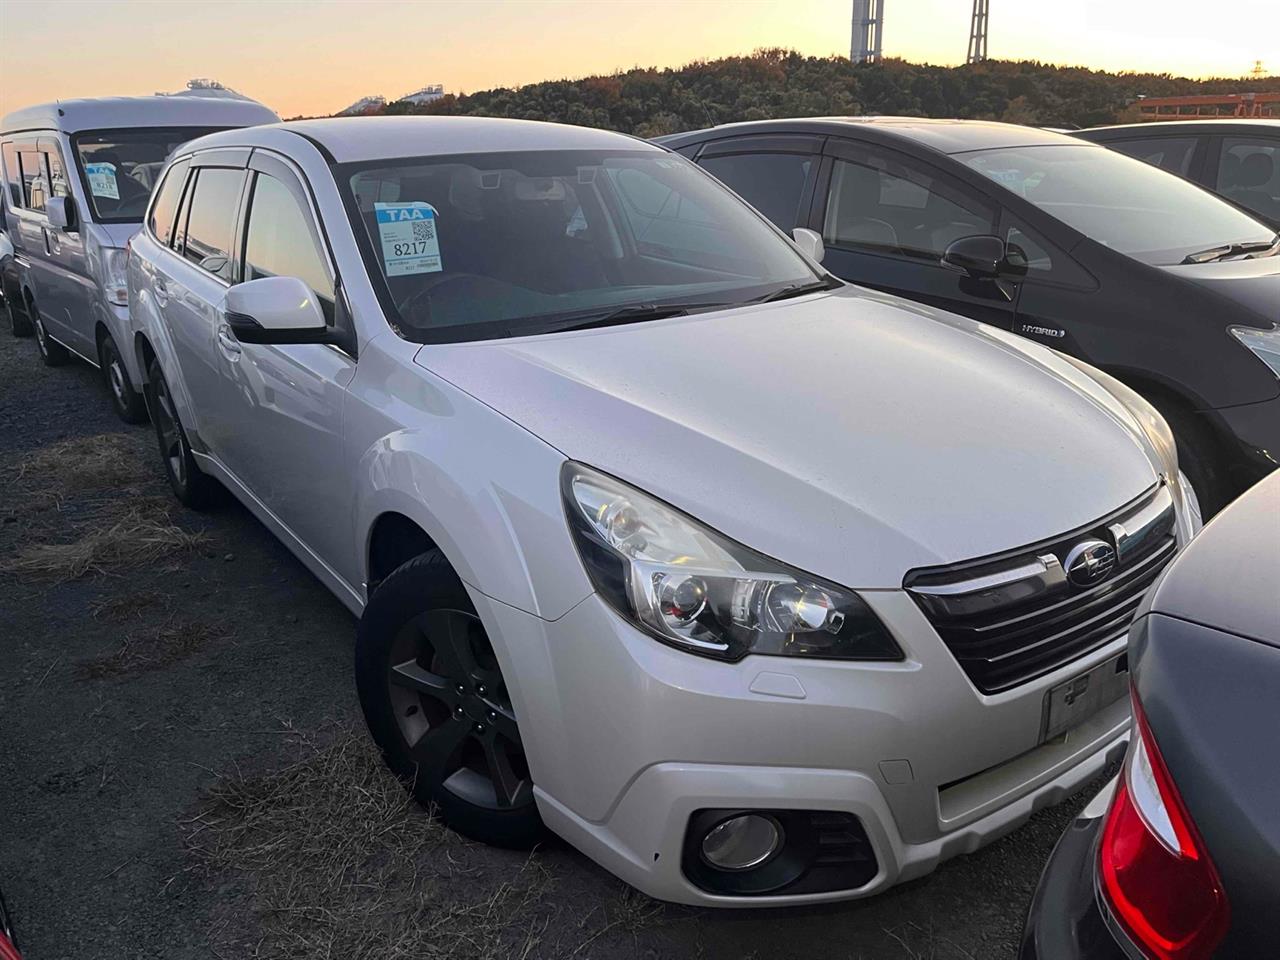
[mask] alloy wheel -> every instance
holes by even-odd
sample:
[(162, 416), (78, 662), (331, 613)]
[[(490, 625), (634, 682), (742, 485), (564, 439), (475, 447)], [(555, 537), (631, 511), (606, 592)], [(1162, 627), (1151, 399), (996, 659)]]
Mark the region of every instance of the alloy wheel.
[(406, 624), (393, 641), (387, 680), (396, 723), (421, 776), (468, 802), (488, 809), (509, 810), (533, 804), (532, 783), (507, 689), (481, 622), (475, 614), (459, 610), (429, 610)]
[(118, 354), (112, 351), (111, 358), (108, 368), (108, 377), (113, 394), (122, 405), (126, 402), (125, 385), (125, 374)]
[(161, 449), (172, 475), (180, 486), (186, 483), (186, 453), (185, 440), (167, 386), (163, 378), (159, 378), (154, 387), (155, 405), (155, 423)]

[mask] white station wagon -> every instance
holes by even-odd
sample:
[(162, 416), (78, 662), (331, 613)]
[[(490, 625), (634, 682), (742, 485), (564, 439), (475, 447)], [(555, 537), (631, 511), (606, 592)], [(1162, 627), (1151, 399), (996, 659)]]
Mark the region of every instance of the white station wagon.
[(1192, 533), (1168, 428), (1127, 388), (1054, 352), (970, 321), (838, 282), (822, 270), (816, 236), (788, 237), (683, 157), (627, 136), (560, 125), (465, 118), (356, 118), (299, 122), (220, 133), (191, 142), (169, 163), (127, 264), (134, 341), (169, 480), (182, 502), (200, 508), (229, 488), (359, 617), (355, 676), (368, 728), (390, 767), (456, 830), (493, 844), (531, 845), (548, 827), (646, 894), (683, 903), (757, 906), (869, 895), (977, 847), (1078, 788), (1122, 752), (1129, 725), (1124, 650), (1128, 624), (1146, 588)]

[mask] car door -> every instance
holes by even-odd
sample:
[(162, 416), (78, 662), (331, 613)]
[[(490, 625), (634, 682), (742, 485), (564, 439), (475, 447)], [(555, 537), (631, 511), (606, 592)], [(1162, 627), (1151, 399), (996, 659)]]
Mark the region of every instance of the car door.
[(995, 234), (998, 209), (989, 199), (933, 165), (877, 145), (832, 138), (826, 144), (809, 225), (822, 232), (826, 253), (823, 265), (844, 280), (894, 293), (1008, 329), (1012, 327), (1018, 283), (1010, 279), (973, 279), (943, 266), (940, 260), (949, 243), (966, 236)]
[(1257, 216), (1274, 228), (1280, 229), (1280, 132), (1260, 131), (1254, 134), (1213, 137), (1204, 182), (1211, 189)]
[[(42, 283), (41, 311), (56, 319), (56, 325), (48, 326), (59, 340), (83, 356), (97, 360), (97, 355), (92, 307), (96, 297), (96, 283), (89, 269), (86, 246), (87, 231), (84, 220), (88, 213), (86, 205), (76, 203), (76, 220), (71, 229), (65, 230), (45, 224), (48, 283)], [(50, 197), (75, 200), (71, 186), (72, 171), (67, 165), (59, 139), (51, 136), (39, 138), (37, 146), (46, 164)]]
[(1068, 253), (1021, 217), (1005, 208), (1001, 211), (999, 236), (1006, 242), (1007, 258), (1025, 270), (1017, 290), (1014, 332), (1058, 350), (1085, 358), (1076, 338), (1082, 318), (1095, 319), (1099, 312), (1095, 303), (1099, 288), (1097, 281)]
[(1102, 139), (1095, 141), (1109, 148), (1187, 179), (1200, 182), (1202, 174), (1209, 137), (1195, 136), (1188, 133), (1172, 134), (1163, 134), (1153, 131), (1148, 134)]
[(61, 341), (70, 339), (60, 311), (56, 309), (56, 277), (52, 267), (48, 235), (50, 229), (46, 212), (46, 201), (50, 195), (49, 176), (45, 155), (40, 151), (37, 134), (24, 134), (15, 137), (6, 148), (6, 169), (18, 180), (12, 206), (15, 250), (27, 267), (27, 278), (35, 297), (45, 329)]
[(236, 272), (234, 258), (237, 215), (244, 186), (249, 151), (214, 151), (194, 157), (172, 244), (176, 257), (164, 257), (156, 268), (153, 288), (172, 342), (190, 407), (188, 428), (198, 436), (197, 445), (219, 457), (224, 443), (240, 426), (218, 418), (219, 392), (227, 388), (220, 371), (215, 336), (222, 300)]
[(812, 197), (823, 139), (815, 136), (789, 135), (773, 135), (729, 138), (708, 143), (697, 154), (697, 163), (767, 217), (790, 236), (793, 229), (805, 222)]
[[(353, 473), (343, 465), (342, 416), (346, 391), (357, 365), (354, 358), (338, 347), (322, 344), (252, 344), (239, 342), (222, 318), (214, 335), (219, 389), (211, 412), (219, 421), (234, 428), (219, 436), (219, 455), (227, 469), (314, 554), (330, 565), (350, 552), (350, 525), (340, 520), (351, 511), (347, 479)], [(328, 247), (302, 174), (280, 156), (256, 150), (251, 159), (243, 228), (240, 283), (273, 276), (295, 276), (313, 289), (331, 326), (349, 321), (339, 315), (336, 277)]]

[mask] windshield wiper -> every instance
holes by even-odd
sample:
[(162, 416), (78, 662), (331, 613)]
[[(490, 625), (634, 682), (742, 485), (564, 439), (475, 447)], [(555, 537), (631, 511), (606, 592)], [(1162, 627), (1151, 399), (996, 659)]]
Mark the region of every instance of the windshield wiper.
[(767, 303), (818, 292), (832, 290), (844, 284), (833, 276), (819, 281), (797, 284), (786, 286), (759, 297), (744, 301), (746, 303)]
[(1179, 263), (1184, 264), (1198, 264), (1225, 260), (1232, 257), (1268, 250), (1280, 243), (1280, 232), (1270, 240), (1264, 241), (1230, 243), (1188, 255)]
[(556, 332), (580, 330), (687, 315), (691, 310), (716, 305), (703, 303), (691, 304), (672, 304), (640, 303), (561, 322), (551, 322), (538, 332)]

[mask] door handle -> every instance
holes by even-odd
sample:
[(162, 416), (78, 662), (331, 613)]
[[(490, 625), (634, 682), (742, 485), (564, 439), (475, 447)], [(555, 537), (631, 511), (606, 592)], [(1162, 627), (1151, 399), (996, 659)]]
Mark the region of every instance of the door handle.
[(233, 361), (238, 360), (242, 352), (242, 347), (232, 333), (229, 326), (225, 323), (218, 326), (217, 335), (219, 349), (227, 359)]
[(153, 289), (157, 300), (161, 306), (165, 305), (169, 298), (169, 293), (167, 285), (164, 278), (160, 275), (156, 275), (153, 285)]

